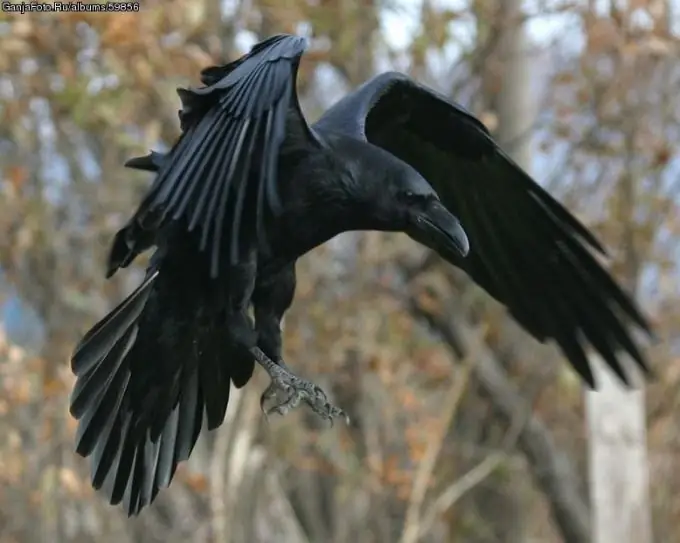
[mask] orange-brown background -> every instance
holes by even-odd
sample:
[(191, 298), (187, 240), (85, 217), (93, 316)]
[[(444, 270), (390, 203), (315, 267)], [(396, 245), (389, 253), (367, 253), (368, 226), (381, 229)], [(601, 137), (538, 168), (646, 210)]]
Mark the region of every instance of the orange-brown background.
[[(539, 482), (547, 473), (574, 495), (573, 514), (589, 509), (582, 388), (554, 348), (533, 342), (463, 276), (433, 261), (419, 272), (423, 251), (403, 236), (371, 233), (347, 237), (314, 251), (300, 262), (297, 299), (284, 324), (288, 364), (325, 386), (355, 419), (351, 427), (320, 428), (304, 410), (265, 423), (257, 402), (267, 380), (261, 375), (231, 401), (225, 426), (202, 439), (189, 463), (142, 517), (129, 521), (90, 489), (86, 462), (73, 454), (73, 424), (66, 406), (72, 381), (68, 361), (75, 340), (131, 288), (140, 275), (131, 269), (105, 282), (102, 267), (111, 237), (129, 214), (150, 178), (122, 168), (123, 161), (161, 142), (171, 143), (178, 133), (176, 86), (196, 84), (199, 68), (243, 53), (235, 36), (293, 32), (304, 21), (331, 47), (312, 50), (303, 61), (299, 86), (306, 114), (314, 120), (327, 104), (328, 73), (348, 89), (393, 62), (470, 106), (493, 129), (498, 128), (497, 95), (504, 90), (506, 60), (500, 37), (513, 20), (503, 15), (499, 0), (457, 1), (458, 10), (427, 1), (415, 11), (416, 32), (399, 56), (385, 49), (405, 1), (349, 0), (243, 0), (222, 20), (218, 0), (144, 1), (141, 13), (0, 16), (0, 301), (32, 308), (34, 325), (16, 323), (16, 313), (5, 312), (5, 326), (0, 329), (0, 542), (184, 542), (345, 542), (400, 541), (404, 533), (420, 533), (424, 542), (564, 541), (564, 531), (551, 514), (556, 495)], [(612, 270), (638, 292), (662, 339), (648, 351), (659, 378), (648, 388), (647, 408), (653, 525), (657, 541), (680, 541), (680, 452), (678, 339), (680, 319), (677, 261), (679, 169), (677, 156), (680, 74), (678, 35), (672, 35), (665, 1), (629, 2), (630, 8), (596, 13), (588, 2), (545, 1), (528, 16), (540, 24), (550, 10), (569, 17), (565, 32), (531, 47), (532, 87), (539, 110), (534, 141), (535, 173), (613, 248)], [(460, 361), (445, 334), (453, 322), (470, 353)], [(427, 61), (454, 46), (463, 53), (452, 63)], [(565, 461), (568, 477), (548, 473), (556, 460)], [(548, 456), (531, 449), (538, 439), (548, 439)], [(409, 269), (414, 277), (404, 287), (400, 282)]]

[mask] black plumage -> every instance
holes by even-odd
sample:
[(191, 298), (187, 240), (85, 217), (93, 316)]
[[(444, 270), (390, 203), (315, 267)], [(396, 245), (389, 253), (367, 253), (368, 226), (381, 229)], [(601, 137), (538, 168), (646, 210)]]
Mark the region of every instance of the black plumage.
[[(594, 258), (604, 250), (590, 232), (527, 175), (495, 143), (484, 125), (461, 107), (400, 73), (380, 74), (346, 96), (310, 128), (301, 113), (295, 89), (296, 72), (307, 41), (293, 36), (277, 35), (262, 42), (237, 61), (202, 71), (203, 88), (180, 90), (182, 135), (168, 154), (155, 153), (128, 161), (128, 167), (155, 172), (155, 180), (130, 222), (115, 236), (108, 264), (109, 277), (146, 249), (155, 248), (144, 283), (84, 336), (73, 355), (72, 368), (77, 377), (70, 412), (78, 419), (77, 452), (91, 457), (93, 486), (103, 488), (112, 504), (123, 502), (128, 514), (136, 514), (155, 499), (159, 489), (170, 484), (178, 463), (188, 458), (206, 419), (209, 430), (222, 424), (231, 386), (244, 387), (258, 362), (273, 379), (262, 400), (282, 390), (288, 398), (273, 409), (283, 413), (303, 401), (325, 419), (341, 415), (318, 387), (293, 375), (282, 360), (280, 320), (295, 296), (295, 260), (339, 233), (351, 230), (403, 231), (460, 268), (502, 304), (539, 341), (555, 340), (587, 385), (595, 385), (585, 350), (589, 343), (624, 381), (628, 381), (618, 359), (627, 352), (646, 370), (645, 360), (631, 337), (630, 325), (651, 331), (640, 311)], [(246, 314), (252, 306), (254, 322)]]

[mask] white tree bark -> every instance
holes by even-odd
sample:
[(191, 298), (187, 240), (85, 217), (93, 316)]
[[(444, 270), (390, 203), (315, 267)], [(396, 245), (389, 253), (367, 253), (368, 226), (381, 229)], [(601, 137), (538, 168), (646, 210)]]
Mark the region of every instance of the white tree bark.
[[(587, 421), (589, 429), (590, 474), (589, 480), (593, 517), (593, 543), (651, 543), (652, 539), (646, 433), (646, 412), (643, 379), (631, 360), (624, 360), (624, 369), (632, 377), (631, 381), (637, 385), (637, 389), (626, 389), (599, 357), (590, 356), (598, 390), (586, 392)], [(626, 217), (624, 226), (623, 243), (627, 286), (631, 293), (635, 293), (640, 264), (634, 241), (633, 230), (635, 226), (634, 214), (636, 181), (633, 176), (634, 166), (630, 160), (620, 184), (618, 198), (621, 208), (621, 217)], [(635, 128), (631, 124), (628, 134), (628, 156), (633, 157), (632, 135)]]
[(592, 543), (651, 543), (652, 539), (648, 488), (649, 484), (646, 435), (645, 403), (643, 390), (626, 390), (599, 358), (591, 356), (599, 390), (586, 392), (587, 421), (589, 432), (590, 466), (589, 480), (592, 509)]
[[(592, 508), (592, 543), (651, 543), (652, 539), (646, 431), (645, 398), (641, 376), (630, 360), (624, 360), (629, 367), (624, 367), (637, 385), (637, 390), (627, 390), (598, 357), (590, 356), (599, 390), (586, 392), (586, 407), (589, 432), (590, 474), (589, 480)], [(620, 242), (622, 247), (625, 283), (631, 293), (635, 294), (643, 260), (636, 245), (634, 231), (636, 227), (635, 212), (636, 193), (639, 187), (636, 177), (634, 160), (636, 131), (635, 114), (627, 113), (623, 122), (623, 131), (626, 143), (624, 151), (626, 160), (622, 177), (615, 195), (622, 234)]]
[[(532, 95), (531, 68), (527, 35), (522, 19), (522, 0), (500, 0), (503, 24), (499, 54), (502, 71), (500, 75), (502, 84), (500, 92), (495, 98), (498, 120), (497, 135), (500, 143), (523, 169), (530, 172), (532, 168), (532, 141), (531, 134), (535, 116), (534, 103), (535, 99)], [(503, 509), (503, 513), (498, 512), (498, 521), (507, 527), (503, 537), (508, 543), (526, 541), (525, 526), (520, 521), (526, 501), (526, 496), (518, 494), (494, 505)], [(519, 489), (521, 475), (513, 474)], [(495, 501), (491, 496), (487, 496), (491, 504)]]
[(528, 42), (522, 18), (522, 0), (501, 0), (505, 25), (501, 42), (501, 55), (503, 68), (501, 93), (497, 96), (498, 120), (498, 138), (501, 144), (526, 171), (530, 172), (532, 168), (532, 153), (531, 136), (536, 112), (534, 107), (535, 99), (532, 92), (531, 71)]

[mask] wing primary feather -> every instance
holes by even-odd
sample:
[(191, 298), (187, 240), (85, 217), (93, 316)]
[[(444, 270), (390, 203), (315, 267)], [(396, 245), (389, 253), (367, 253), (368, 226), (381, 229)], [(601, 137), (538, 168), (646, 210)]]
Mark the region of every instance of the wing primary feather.
[(129, 411), (126, 415), (122, 425), (121, 440), (122, 445), (116, 462), (113, 467), (114, 475), (112, 478), (111, 505), (118, 505), (124, 499), (124, 495), (127, 488), (130, 475), (130, 471), (134, 460), (134, 455), (136, 444), (133, 440), (132, 413)]
[(258, 240), (262, 249), (266, 250), (268, 247), (268, 241), (264, 225), (265, 203), (265, 197), (267, 177), (269, 175), (268, 168), (269, 162), (265, 159), (269, 151), (269, 145), (270, 141), (268, 135), (271, 129), (273, 110), (267, 112), (261, 136), (262, 140), (257, 148), (260, 148), (262, 153), (259, 165), (259, 177), (257, 185), (256, 222), (256, 229)]
[[(189, 225), (189, 231), (192, 231), (201, 221), (203, 228), (207, 227), (204, 221), (205, 217), (203, 209), (212, 193), (209, 205), (214, 205), (214, 193), (217, 191), (228, 191), (229, 187), (229, 179), (224, 177), (222, 169), (225, 164), (224, 160), (230, 160), (230, 153), (231, 138), (237, 128), (235, 123), (229, 122), (228, 129), (224, 136), (223, 142), (218, 155), (225, 157), (225, 159), (216, 161), (210, 171), (210, 175), (203, 178), (204, 187), (196, 203)], [(204, 244), (199, 248), (203, 250)]]
[(579, 323), (580, 319), (574, 310), (568, 295), (561, 292), (561, 285), (557, 278), (561, 276), (559, 268), (551, 264), (549, 257), (552, 240), (548, 240), (548, 245), (538, 243), (538, 239), (535, 235), (537, 228), (528, 229), (528, 225), (539, 225), (542, 221), (532, 216), (531, 209), (512, 209), (506, 216), (510, 223), (498, 227), (505, 228), (506, 232), (516, 234), (517, 239), (509, 250), (517, 256), (515, 265), (524, 272), (529, 283), (539, 289), (532, 299), (536, 300), (534, 312), (539, 314), (545, 330), (544, 334), (553, 338), (564, 351), (575, 370), (589, 386), (593, 387), (595, 382), (591, 367), (584, 348), (579, 339), (580, 335), (586, 335)]
[[(505, 302), (520, 321), (529, 324), (529, 330), (538, 325), (542, 336), (552, 336), (564, 350), (576, 371), (591, 387), (595, 383), (591, 369), (584, 351), (578, 340), (579, 328), (571, 310), (564, 304), (568, 301), (556, 294), (554, 274), (550, 273), (551, 265), (543, 259), (548, 254), (546, 246), (537, 242), (535, 236), (525, 231), (524, 226), (528, 224), (541, 224), (531, 217), (531, 210), (521, 205), (521, 200), (513, 200), (510, 193), (501, 198), (496, 194), (492, 199), (476, 192), (479, 196), (478, 205), (490, 214), (489, 220), (494, 231), (503, 232), (503, 243), (493, 251), (494, 256), (504, 256), (504, 262), (499, 264), (507, 270), (521, 270), (522, 274), (512, 273), (518, 283), (513, 290), (514, 293), (522, 293), (522, 296), (513, 296)], [(529, 299), (536, 301), (530, 304)]]
[(177, 185), (182, 179), (186, 169), (193, 169), (200, 156), (200, 151), (209, 139), (208, 134), (214, 127), (214, 123), (218, 113), (210, 110), (201, 120), (197, 126), (182, 136), (184, 146), (178, 146), (171, 154), (171, 160), (168, 161), (169, 167), (162, 167), (158, 172), (160, 182), (148, 208), (152, 210), (165, 205)]
[(129, 380), (129, 376), (128, 372), (122, 371), (120, 365), (107, 386), (106, 391), (100, 396), (98, 401), (89, 406), (87, 411), (80, 420), (77, 431), (76, 440), (76, 452), (83, 457), (89, 456), (92, 452), (97, 442), (97, 439), (101, 433), (102, 429), (106, 428), (108, 417), (110, 413), (110, 406), (118, 404), (118, 394), (124, 394)]
[[(264, 99), (263, 94), (258, 94), (257, 96), (249, 96), (250, 99), (242, 105), (241, 109), (244, 116), (251, 117), (255, 116), (259, 117), (261, 115), (256, 115), (257, 106), (263, 103), (269, 103)], [(269, 72), (262, 65), (254, 74), (254, 78), (252, 84), (254, 88), (262, 89), (262, 93), (268, 93), (271, 89), (271, 85), (267, 85), (266, 82)]]
[(218, 335), (209, 339), (209, 344), (205, 346), (206, 358), (205, 363), (198, 369), (201, 386), (206, 421), (208, 430), (215, 429), (223, 422), (229, 398), (229, 392), (230, 380), (227, 368), (217, 354), (219, 350), (219, 343), (223, 340)]
[(216, 133), (209, 151), (209, 155), (206, 159), (206, 164), (210, 164), (208, 171), (202, 177), (202, 184), (193, 181), (188, 191), (182, 195), (182, 199), (177, 204), (172, 218), (176, 220), (183, 216), (187, 208), (191, 202), (198, 203), (189, 221), (187, 227), (188, 231), (193, 231), (201, 215), (197, 211), (202, 202), (196, 202), (195, 193), (200, 186), (200, 192), (199, 199), (205, 193), (206, 187), (210, 184), (216, 173), (222, 165), (221, 155), (224, 150), (224, 146), (228, 143), (228, 134), (232, 127), (228, 120), (227, 114), (223, 114), (221, 118), (221, 129)]
[[(578, 328), (589, 342), (626, 386), (630, 386), (630, 381), (620, 362), (617, 357), (616, 348), (606, 330), (593, 317), (591, 309), (598, 300), (590, 298), (585, 301), (583, 306), (583, 299), (577, 288), (565, 290), (565, 285), (574, 283), (574, 273), (579, 273), (572, 269), (569, 275), (559, 266), (555, 266), (556, 276), (560, 282), (556, 284), (556, 289), (562, 293), (562, 297), (571, 308), (574, 314), (573, 323), (573, 329)], [(594, 378), (591, 386), (595, 386)], [(565, 336), (568, 331), (564, 331)]]
[(138, 444), (135, 454), (135, 460), (129, 481), (130, 485), (130, 491), (128, 500), (126, 501), (125, 509), (129, 517), (130, 516), (134, 515), (139, 509), (141, 505), (141, 497), (142, 484), (144, 476), (144, 462), (143, 449)]
[[(121, 453), (122, 452), (120, 447), (118, 447), (114, 458), (108, 471), (101, 487), (109, 498), (110, 502), (115, 491), (114, 484), (116, 476), (118, 472), (118, 467), (120, 463)], [(126, 420), (122, 417), (118, 422), (118, 441), (120, 441), (119, 437), (125, 435), (126, 429), (124, 425)]]
[(145, 505), (151, 503), (153, 496), (161, 449), (161, 445), (160, 441), (153, 443), (148, 435), (147, 436), (144, 446), (145, 459), (144, 479), (142, 487), (142, 501)]
[(267, 72), (261, 64), (245, 78), (233, 95), (229, 94), (224, 96), (224, 107), (234, 115), (246, 118), (251, 117), (251, 111), (248, 110), (248, 104), (252, 104), (254, 100), (257, 100), (259, 93), (254, 95), (251, 89), (259, 89), (261, 76)]
[[(234, 218), (232, 222), (230, 252), (230, 264), (236, 264), (240, 253), (239, 248), (239, 235), (241, 230), (243, 205), (245, 195), (248, 189), (248, 183), (250, 172), (244, 159), (240, 160), (241, 171), (239, 173), (238, 191), (235, 203)], [(260, 122), (259, 118), (254, 121), (254, 125), (250, 127), (248, 132), (244, 157), (251, 157), (254, 145), (259, 130)], [(216, 225), (223, 224), (226, 207), (222, 202), (216, 220)], [(214, 244), (212, 262), (215, 267), (217, 263), (217, 258), (215, 252), (221, 245), (221, 237), (220, 236)], [(216, 267), (211, 272), (216, 277), (217, 271)], [(222, 234), (220, 230), (218, 237)]]
[(158, 465), (158, 470), (156, 476), (156, 484), (160, 487), (168, 487), (174, 474), (174, 451), (177, 438), (177, 434), (179, 419), (179, 401), (167, 421), (161, 440), (161, 446)]
[[(588, 252), (586, 248), (571, 240), (571, 230), (577, 238), (585, 239), (584, 235), (572, 225), (576, 224), (585, 229), (578, 220), (571, 216), (571, 222), (566, 222), (553, 212), (553, 208), (547, 205), (544, 199), (539, 198), (532, 194), (536, 202), (552, 220), (554, 227), (561, 237), (569, 241), (569, 246), (574, 250), (578, 250), (579, 254), (578, 260), (582, 262), (591, 262), (590, 271), (593, 275), (593, 280), (609, 292), (612, 298), (631, 319), (644, 331), (649, 335), (653, 335), (650, 326), (632, 301), (622, 290), (616, 282), (594, 259)], [(545, 193), (555, 204), (562, 205)], [(589, 245), (593, 246), (592, 242), (586, 240)], [(599, 253), (606, 254), (603, 248)], [(564, 213), (569, 214), (567, 210), (563, 208)]]
[(557, 200), (550, 195), (547, 191), (524, 172), (522, 172), (526, 182), (531, 184), (530, 196), (543, 208), (559, 222), (575, 232), (574, 233), (595, 250), (604, 256), (608, 256), (607, 250), (594, 235), (591, 231), (587, 228)]
[(134, 157), (128, 160), (124, 163), (124, 167), (134, 169), (152, 172), (157, 172), (158, 170), (166, 160), (166, 155), (152, 150), (147, 155), (139, 157)]
[(164, 210), (163, 217), (167, 216), (171, 208), (167, 203), (177, 199), (177, 195), (183, 193), (187, 184), (193, 181), (192, 175), (201, 161), (206, 145), (211, 141), (210, 132), (214, 130), (215, 123), (220, 118), (212, 112), (204, 118), (199, 126), (199, 130), (191, 135), (196, 140), (190, 142), (194, 145), (188, 145), (186, 151), (178, 156), (178, 160), (172, 169), (168, 172), (167, 176), (164, 180), (163, 185), (159, 190), (151, 210), (156, 206), (163, 206)]
[(109, 353), (88, 374), (84, 374), (75, 384), (71, 397), (70, 411), (73, 416), (78, 418), (97, 401), (108, 387), (114, 376), (119, 370), (125, 358), (132, 347), (137, 336), (138, 328), (134, 326), (118, 340)]
[(542, 206), (550, 211), (558, 220), (571, 228), (584, 240), (591, 246), (603, 255), (607, 254), (606, 250), (596, 237), (557, 200), (550, 195), (543, 187), (536, 182), (510, 157), (496, 145), (496, 151), (502, 159), (508, 162), (516, 171), (519, 175), (514, 177), (518, 180), (522, 180), (524, 185)]
[(138, 318), (146, 303), (150, 291), (149, 287), (159, 273), (155, 272), (146, 279), (143, 284), (138, 287), (135, 292), (122, 302), (105, 318), (96, 325), (86, 334), (78, 345), (72, 357), (71, 366), (73, 373), (77, 376), (87, 373), (96, 364), (103, 359), (110, 346), (116, 343), (134, 321)]
[[(91, 481), (93, 488), (100, 489), (109, 477), (112, 466), (115, 462), (118, 455), (118, 435), (120, 431), (121, 419), (118, 412), (120, 405), (119, 403), (116, 408), (116, 416), (112, 417), (110, 428), (105, 430), (106, 437), (100, 439), (92, 454), (91, 467)], [(121, 394), (120, 399), (124, 397)]]
[[(205, 167), (209, 168), (209, 175), (205, 175), (205, 170), (203, 170), (203, 175), (201, 180), (202, 188), (200, 195), (197, 199), (191, 201), (195, 203), (194, 213), (189, 223), (188, 231), (192, 231), (199, 222), (204, 230), (207, 228), (206, 216), (210, 214), (210, 210), (213, 205), (215, 194), (221, 190), (223, 185), (228, 186), (230, 181), (227, 177), (223, 176), (222, 168), (224, 167), (225, 162), (231, 159), (230, 151), (231, 137), (237, 128), (236, 123), (224, 113), (222, 119), (223, 127), (215, 136), (216, 139), (222, 138), (222, 146), (218, 147), (216, 143), (215, 150), (211, 154), (208, 160), (212, 160), (213, 164), (211, 166), (207, 160), (205, 163)], [(204, 212), (205, 205), (208, 205), (208, 209)]]
[(160, 164), (153, 182), (148, 192), (144, 198), (140, 206), (140, 212), (148, 209), (152, 209), (157, 205), (155, 203), (158, 193), (163, 187), (166, 180), (165, 173), (167, 169), (173, 167), (181, 154), (191, 144), (191, 139), (187, 137), (187, 133), (182, 133), (170, 152), (165, 155), (166, 159)]
[(215, 171), (210, 179), (205, 179), (206, 186), (211, 185), (209, 203), (206, 199), (207, 208), (201, 217), (202, 229), (199, 248), (202, 252), (207, 247), (208, 241), (214, 239), (214, 226), (213, 219), (215, 211), (218, 207), (221, 200), (228, 200), (232, 191), (233, 181), (231, 173), (233, 164), (238, 158), (238, 143), (237, 132), (243, 128), (233, 119), (231, 128), (225, 137), (224, 149), (220, 151), (225, 155), (221, 163), (219, 169)]
[[(232, 265), (238, 262), (240, 252), (239, 235), (241, 231), (242, 217), (244, 199), (247, 191), (247, 180), (242, 178), (238, 187), (238, 191), (234, 203), (232, 226), (230, 234), (229, 258)], [(217, 262), (217, 253), (216, 249), (220, 246), (216, 240), (213, 250), (213, 264), (216, 268), (211, 272), (217, 274), (216, 266)], [(219, 214), (216, 220), (217, 224), (221, 223), (224, 218), (224, 214), (226, 206), (221, 205)], [(218, 239), (221, 241), (221, 237)]]
[(591, 274), (598, 265), (587, 252), (584, 248), (579, 245), (575, 240), (566, 238), (560, 248), (561, 253), (570, 265), (572, 277), (580, 282), (581, 288), (573, 290), (578, 294), (578, 298), (584, 306), (582, 313), (590, 317), (594, 301), (599, 303), (600, 309), (597, 314), (596, 322), (606, 326), (609, 335), (636, 361), (643, 371), (650, 372), (649, 368), (637, 346), (612, 310), (607, 296), (612, 296), (617, 291), (606, 290), (594, 280)]
[[(519, 237), (514, 245), (517, 258), (516, 264), (540, 290), (536, 296), (536, 311), (540, 309), (546, 323), (550, 323), (556, 316), (559, 320), (550, 326), (550, 333), (567, 354), (572, 353), (570, 360), (573, 366), (590, 387), (594, 387), (595, 383), (590, 364), (583, 348), (578, 346), (576, 339), (581, 335), (598, 351), (622, 380), (626, 384), (627, 378), (616, 357), (615, 351), (606, 334), (599, 330), (600, 326), (591, 316), (594, 298), (590, 298), (584, 307), (579, 290), (580, 277), (577, 269), (567, 269), (569, 263), (558, 259), (558, 239), (569, 239), (560, 226), (551, 215), (543, 215), (543, 208), (524, 207), (521, 211), (515, 207), (505, 208), (505, 215), (512, 224), (505, 225), (505, 231), (509, 239), (511, 234)], [(531, 260), (526, 256), (532, 254)]]
[(92, 466), (92, 485), (95, 489), (99, 489), (103, 483), (106, 476), (117, 453), (117, 448), (116, 431), (120, 424), (120, 409), (125, 397), (130, 378), (129, 372), (126, 372), (123, 381), (123, 385), (117, 395), (115, 403), (110, 409), (110, 414), (106, 424), (97, 437), (97, 443), (93, 451)]
[[(230, 157), (228, 169), (225, 175), (226, 182), (217, 207), (215, 204), (218, 198), (214, 197), (204, 223), (205, 225), (202, 235), (200, 245), (202, 251), (207, 245), (210, 228), (211, 224), (213, 231), (211, 242), (213, 246), (212, 251), (212, 255), (218, 255), (220, 239), (225, 225), (216, 223), (216, 219), (223, 216), (223, 212), (218, 211), (216, 216), (215, 210), (222, 210), (227, 204), (228, 189), (232, 187), (236, 190), (240, 189), (236, 184), (235, 174), (238, 163), (247, 159), (242, 155), (243, 145), (251, 125), (251, 119), (245, 118), (239, 128), (238, 136), (233, 146), (230, 150)], [(218, 266), (218, 260), (211, 262), (211, 275), (213, 268), (217, 274)]]
[[(473, 215), (468, 225), (476, 228), (479, 224), (480, 234), (477, 250), (499, 289), (502, 291), (507, 304), (518, 312), (518, 314), (533, 321), (534, 308), (526, 294), (533, 289), (531, 283), (527, 281), (523, 275), (515, 272), (514, 255), (510, 256), (512, 252), (505, 242), (501, 242), (493, 232), (511, 233), (512, 225), (504, 225), (503, 214), (498, 211), (488, 197), (472, 183), (469, 189), (469, 212)], [(517, 203), (509, 199), (504, 199), (504, 204), (510, 208)]]
[(582, 269), (575, 260), (577, 258), (573, 251), (565, 250), (565, 257), (572, 260), (572, 267), (576, 269), (581, 276), (583, 281), (589, 283), (589, 292), (599, 300), (607, 316), (607, 322), (611, 330), (611, 332), (624, 349), (628, 352), (644, 371), (650, 372), (651, 370), (640, 350), (628, 333), (621, 322), (614, 313), (607, 300), (603, 296), (603, 291), (598, 288), (596, 284), (592, 284), (592, 279), (584, 273)]
[(193, 438), (197, 426), (199, 431), (202, 418), (198, 418), (198, 425), (196, 424), (197, 418), (196, 413), (198, 404), (198, 372), (194, 371), (189, 375), (187, 385), (180, 398), (180, 410), (175, 453), (175, 461), (178, 462), (188, 459), (195, 442)]
[[(653, 333), (648, 322), (647, 322), (638, 309), (628, 296), (622, 291), (620, 286), (615, 281), (600, 265), (595, 262), (591, 269), (594, 280), (611, 294), (613, 299), (616, 303), (635, 323), (642, 330), (649, 335), (653, 337)], [(585, 251), (584, 247), (582, 250)]]
[[(272, 123), (270, 139), (274, 149), (278, 149), (285, 135), (285, 127), (287, 112), (291, 94), (292, 87), (292, 83), (288, 83), (283, 94), (274, 107), (273, 123)], [(278, 159), (278, 155), (273, 151), (264, 156), (268, 163), (267, 190), (267, 199), (269, 207), (276, 216), (281, 213), (281, 203), (278, 191), (277, 180), (276, 163)]]
[(288, 70), (288, 63), (268, 63), (263, 71), (262, 92), (257, 95), (250, 103), (251, 107), (255, 108), (256, 105), (262, 108), (262, 104), (271, 104), (270, 108), (273, 109), (283, 88), (287, 74), (285, 72), (281, 73), (281, 68)]
[[(215, 120), (214, 126), (219, 126), (215, 131), (213, 136), (205, 139), (199, 150), (203, 155), (203, 160), (199, 162), (198, 157), (194, 157), (195, 159), (190, 167), (185, 170), (182, 181), (177, 183), (177, 188), (168, 198), (168, 202), (165, 214), (170, 216), (175, 220), (180, 217), (187, 205), (191, 201), (195, 191), (200, 184), (196, 178), (195, 173), (200, 164), (207, 164), (216, 159), (215, 151), (225, 130), (225, 126), (220, 126), (219, 123), (224, 123), (226, 115), (222, 115)], [(208, 148), (204, 148), (206, 144)]]

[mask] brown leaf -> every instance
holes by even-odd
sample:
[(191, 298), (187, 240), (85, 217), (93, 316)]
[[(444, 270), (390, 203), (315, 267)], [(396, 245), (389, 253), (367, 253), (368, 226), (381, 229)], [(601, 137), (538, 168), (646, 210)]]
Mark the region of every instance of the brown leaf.
[(79, 496), (83, 494), (83, 488), (84, 486), (74, 471), (65, 467), (61, 467), (59, 474), (59, 479), (62, 486), (67, 492), (75, 496)]
[(198, 493), (203, 493), (207, 491), (208, 487), (208, 481), (206, 477), (202, 474), (198, 473), (187, 473), (184, 478), (184, 481), (189, 488)]
[(673, 155), (673, 151), (665, 144), (662, 148), (657, 149), (652, 162), (652, 166), (656, 168), (657, 167), (665, 166), (670, 160)]

